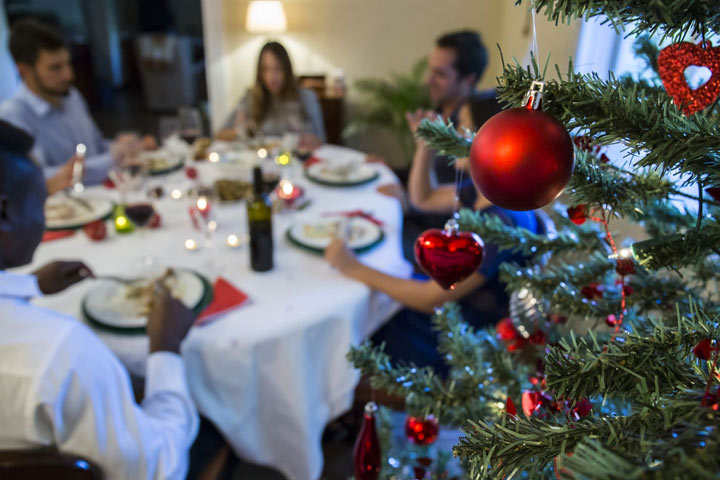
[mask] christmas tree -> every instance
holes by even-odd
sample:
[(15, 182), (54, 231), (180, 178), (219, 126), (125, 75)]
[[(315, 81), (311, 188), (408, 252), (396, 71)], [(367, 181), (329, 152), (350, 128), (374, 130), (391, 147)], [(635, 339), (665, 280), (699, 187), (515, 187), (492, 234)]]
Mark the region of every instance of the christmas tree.
[[(661, 51), (645, 36), (638, 41), (636, 51), (658, 75), (657, 80), (635, 81), (629, 77), (605, 79), (556, 67), (557, 79), (549, 80), (534, 58), (531, 68), (506, 63), (496, 91), (508, 108), (521, 107), (534, 80), (544, 80), (542, 110), (562, 123), (574, 138), (574, 171), (562, 198), (567, 205), (554, 204), (555, 235), (539, 235), (507, 226), (497, 218), (462, 209), (459, 219), (460, 229), (531, 258), (527, 265), (503, 264), (500, 275), (512, 296), (510, 317), (488, 331), (475, 331), (462, 321), (457, 305), (447, 304), (434, 315), (441, 350), (451, 368), (448, 378), (442, 378), (429, 368), (393, 364), (383, 350), (366, 344), (352, 350), (348, 356), (377, 389), (405, 397), (408, 414), (422, 418), (433, 415), (443, 424), (461, 427), (463, 434), (454, 450), (472, 478), (566, 478), (623, 479), (640, 478), (720, 478), (720, 370), (718, 364), (720, 329), (720, 126), (720, 51), (708, 41), (720, 33), (720, 11), (717, 0), (534, 0), (529, 7), (557, 23), (596, 16), (628, 35), (644, 33), (674, 43)], [(453, 125), (425, 120), (418, 133), (438, 152), (459, 158), (470, 155), (472, 137), (458, 134)], [(704, 65), (712, 71), (712, 78), (699, 89), (689, 89), (682, 74), (688, 65)], [(622, 238), (614, 238), (614, 225), (629, 221), (643, 227), (647, 238), (622, 246)], [(609, 162), (605, 146), (623, 144), (627, 163)], [(392, 477), (392, 465), (384, 464), (381, 473)]]

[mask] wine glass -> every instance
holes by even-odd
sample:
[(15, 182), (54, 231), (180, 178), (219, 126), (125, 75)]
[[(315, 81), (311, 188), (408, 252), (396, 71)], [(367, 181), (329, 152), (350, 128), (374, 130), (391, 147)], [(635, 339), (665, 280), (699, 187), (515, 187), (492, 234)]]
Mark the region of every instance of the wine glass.
[(178, 124), (180, 138), (185, 141), (188, 145), (192, 146), (197, 138), (203, 134), (202, 121), (200, 113), (198, 109), (193, 107), (180, 107), (178, 110)]
[(142, 187), (140, 190), (128, 192), (129, 200), (124, 209), (125, 216), (135, 225), (139, 233), (141, 246), (140, 250), (142, 254), (141, 259), (141, 263), (145, 266), (149, 266), (155, 263), (155, 258), (147, 254), (147, 246), (146, 239), (148, 224), (155, 214), (155, 208)]

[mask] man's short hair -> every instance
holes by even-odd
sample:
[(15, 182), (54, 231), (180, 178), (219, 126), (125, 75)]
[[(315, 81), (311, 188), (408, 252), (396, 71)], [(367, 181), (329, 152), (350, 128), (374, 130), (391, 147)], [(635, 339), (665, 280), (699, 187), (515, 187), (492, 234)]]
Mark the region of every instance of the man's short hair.
[(471, 74), (475, 75), (478, 82), (485, 71), (488, 61), (488, 54), (479, 34), (473, 31), (466, 30), (446, 34), (438, 38), (435, 45), (440, 48), (452, 49), (456, 52), (455, 68), (461, 77), (465, 77)]
[(67, 47), (66, 41), (62, 34), (54, 28), (49, 25), (34, 19), (19, 19), (12, 24), (9, 40), (8, 47), (15, 62), (34, 65), (38, 57), (41, 50), (54, 52)]

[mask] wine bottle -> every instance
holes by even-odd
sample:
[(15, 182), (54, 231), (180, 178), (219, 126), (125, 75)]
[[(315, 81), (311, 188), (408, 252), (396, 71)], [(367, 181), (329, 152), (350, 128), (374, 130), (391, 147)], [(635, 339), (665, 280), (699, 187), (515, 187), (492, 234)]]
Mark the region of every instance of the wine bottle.
[(273, 268), (272, 210), (271, 203), (263, 188), (263, 177), (260, 165), (253, 168), (253, 195), (247, 202), (247, 209), (248, 225), (250, 241), (250, 260), (251, 268), (255, 271), (263, 272)]

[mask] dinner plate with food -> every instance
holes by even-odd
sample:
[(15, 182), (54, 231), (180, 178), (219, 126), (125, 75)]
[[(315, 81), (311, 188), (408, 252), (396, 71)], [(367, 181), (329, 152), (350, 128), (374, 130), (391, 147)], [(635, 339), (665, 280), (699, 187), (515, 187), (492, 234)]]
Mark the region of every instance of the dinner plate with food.
[(376, 180), (379, 176), (378, 170), (371, 164), (356, 161), (348, 162), (334, 162), (320, 161), (308, 166), (305, 170), (306, 176), (311, 180), (317, 183), (329, 186), (346, 187), (365, 184)]
[(162, 149), (152, 151), (145, 151), (140, 154), (140, 160), (146, 172), (150, 175), (162, 175), (182, 168), (184, 164), (184, 157)]
[(347, 245), (356, 252), (362, 252), (370, 249), (382, 242), (384, 235), (382, 228), (377, 224), (366, 218), (362, 217), (330, 216), (313, 220), (296, 223), (287, 230), (287, 238), (294, 244), (303, 248), (320, 253), (324, 251), (331, 242), (337, 238), (343, 238)]
[(47, 198), (44, 209), (45, 213), (46, 230), (67, 230), (80, 228), (89, 223), (106, 218), (111, 215), (114, 209), (114, 204), (110, 199), (99, 196), (87, 195), (77, 196), (60, 192)]
[(206, 279), (191, 270), (167, 268), (161, 271), (146, 272), (138, 277), (123, 281), (110, 277), (98, 278), (93, 286), (83, 299), (82, 308), (85, 318), (98, 325), (112, 329), (143, 331), (146, 326), (155, 283), (160, 282), (168, 289), (172, 296), (176, 297), (189, 308), (198, 311), (211, 299), (207, 297), (213, 293)]

